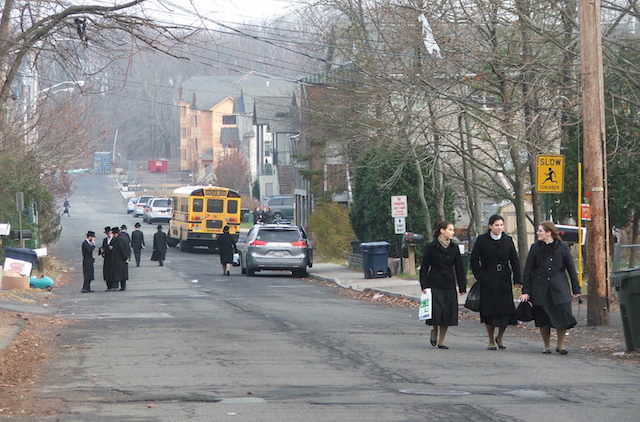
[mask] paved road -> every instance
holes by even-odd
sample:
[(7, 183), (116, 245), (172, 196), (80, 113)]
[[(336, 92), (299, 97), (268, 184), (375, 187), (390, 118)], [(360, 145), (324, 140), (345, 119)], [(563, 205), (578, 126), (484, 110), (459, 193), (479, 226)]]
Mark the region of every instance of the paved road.
[[(81, 274), (78, 263), (74, 284), (59, 290), (55, 305), (59, 316), (73, 320), (59, 338), (59, 350), (38, 385), (41, 397), (52, 398), (64, 421), (300, 421), (484, 421), (595, 420), (636, 421), (640, 406), (637, 401), (640, 373), (636, 367), (581, 355), (541, 355), (539, 342), (507, 342), (507, 351), (484, 351), (485, 341), (480, 325), (465, 321), (450, 331), (448, 352), (427, 347), (426, 330), (412, 310), (381, 306), (336, 295), (337, 290), (279, 273), (248, 278), (235, 271), (231, 277), (222, 277), (217, 255), (183, 253), (171, 248), (165, 267), (158, 267), (144, 255), (142, 268), (130, 268), (129, 292), (102, 293), (102, 282), (94, 282), (95, 294), (80, 294)], [(52, 252), (79, 263), (80, 245), (86, 230), (124, 223), (131, 227), (135, 220), (127, 215), (109, 177), (88, 175), (79, 180), (73, 197), (71, 218), (65, 218), (62, 239)], [(145, 236), (150, 240), (154, 228), (144, 224)]]

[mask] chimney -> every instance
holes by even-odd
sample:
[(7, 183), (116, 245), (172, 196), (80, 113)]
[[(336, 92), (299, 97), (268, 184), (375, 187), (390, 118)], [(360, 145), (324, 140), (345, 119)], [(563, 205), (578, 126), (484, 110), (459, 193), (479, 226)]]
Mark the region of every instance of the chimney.
[(192, 108), (196, 108), (196, 94), (195, 91), (192, 95)]

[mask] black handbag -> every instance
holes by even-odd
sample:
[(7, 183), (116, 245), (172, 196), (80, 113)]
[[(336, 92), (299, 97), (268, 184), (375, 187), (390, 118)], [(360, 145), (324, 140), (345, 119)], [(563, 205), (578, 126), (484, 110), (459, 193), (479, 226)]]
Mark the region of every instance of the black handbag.
[(534, 320), (533, 311), (533, 307), (529, 301), (521, 301), (517, 307), (516, 310), (515, 316), (518, 321), (527, 322)]
[(480, 312), (480, 283), (476, 282), (471, 288), (468, 293), (464, 306), (472, 311), (476, 312)]

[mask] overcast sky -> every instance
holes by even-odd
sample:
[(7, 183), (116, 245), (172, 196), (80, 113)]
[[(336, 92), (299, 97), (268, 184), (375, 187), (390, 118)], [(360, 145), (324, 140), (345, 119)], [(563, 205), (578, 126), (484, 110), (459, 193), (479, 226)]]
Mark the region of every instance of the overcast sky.
[[(155, 0), (145, 4), (145, 9), (164, 20), (178, 22), (184, 24), (200, 26), (201, 22), (195, 11), (208, 18), (221, 21), (238, 23), (259, 20), (285, 14), (293, 3), (289, 0)], [(211, 21), (206, 24), (211, 26)]]

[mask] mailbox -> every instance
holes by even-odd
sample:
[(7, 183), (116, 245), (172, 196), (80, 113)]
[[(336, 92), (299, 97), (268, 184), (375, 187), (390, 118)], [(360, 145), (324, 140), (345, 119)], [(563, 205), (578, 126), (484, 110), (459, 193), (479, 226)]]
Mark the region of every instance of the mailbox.
[(408, 232), (403, 235), (403, 242), (410, 245), (415, 245), (419, 244), (423, 241), (424, 237), (423, 235), (415, 233)]

